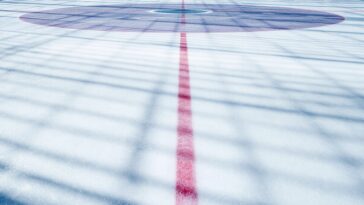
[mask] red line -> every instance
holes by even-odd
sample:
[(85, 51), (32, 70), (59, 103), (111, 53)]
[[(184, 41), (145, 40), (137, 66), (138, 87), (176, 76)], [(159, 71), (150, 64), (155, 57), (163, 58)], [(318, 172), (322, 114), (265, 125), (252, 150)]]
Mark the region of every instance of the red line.
[[(176, 186), (176, 205), (198, 205), (198, 196), (196, 188), (195, 169), (194, 164), (195, 160), (194, 151), (191, 104), (190, 85), (187, 38), (186, 32), (182, 31), (180, 34), (180, 51), (179, 74), (179, 82), (178, 105), (178, 123), (177, 132), (178, 136), (177, 143), (177, 163)], [(185, 20), (185, 16), (182, 14), (181, 25), (184, 28)], [(184, 8), (184, 3), (182, 3), (182, 8)]]

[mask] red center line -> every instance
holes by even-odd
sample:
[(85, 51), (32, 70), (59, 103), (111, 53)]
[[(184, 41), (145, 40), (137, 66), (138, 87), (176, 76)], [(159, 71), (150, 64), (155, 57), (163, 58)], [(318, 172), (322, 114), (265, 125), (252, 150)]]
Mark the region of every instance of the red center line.
[[(180, 35), (180, 51), (179, 74), (178, 108), (178, 120), (177, 133), (178, 137), (177, 142), (177, 162), (176, 185), (176, 205), (198, 205), (198, 196), (196, 188), (195, 169), (194, 164), (195, 160), (194, 151), (191, 104), (190, 85), (188, 54), (187, 36), (184, 30), (185, 22), (185, 15), (181, 14), (181, 22), (180, 26), (182, 27)], [(184, 9), (184, 3), (182, 0), (182, 9)]]

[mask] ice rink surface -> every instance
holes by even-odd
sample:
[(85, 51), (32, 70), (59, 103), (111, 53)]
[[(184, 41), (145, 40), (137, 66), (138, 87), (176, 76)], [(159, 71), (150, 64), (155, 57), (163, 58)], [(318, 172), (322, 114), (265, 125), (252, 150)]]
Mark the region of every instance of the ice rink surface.
[[(32, 12), (88, 6), (107, 6), (129, 4), (181, 4), (181, 1), (65, 0), (0, 0), (0, 205), (247, 205), (364, 205), (364, 2), (359, 0), (266, 0), (262, 1), (206, 0), (200, 1), (186, 0), (185, 4), (221, 4), (234, 5), (238, 8), (260, 6), (298, 9), (326, 12), (344, 17), (344, 21), (329, 25), (288, 30), (241, 32), (186, 32), (178, 30), (169, 32), (119, 31), (70, 28), (36, 24), (20, 18)], [(179, 179), (188, 184), (186, 190), (181, 191), (178, 185)], [(150, 24), (160, 22), (157, 17)], [(198, 14), (186, 14), (187, 22), (191, 15)], [(180, 199), (187, 196), (190, 200)]]

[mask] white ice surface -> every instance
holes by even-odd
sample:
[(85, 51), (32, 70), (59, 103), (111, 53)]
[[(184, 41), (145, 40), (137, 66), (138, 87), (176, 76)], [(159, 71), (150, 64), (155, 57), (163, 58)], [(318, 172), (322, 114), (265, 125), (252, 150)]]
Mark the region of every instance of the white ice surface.
[[(89, 205), (114, 204), (175, 205), (176, 140), (179, 45), (179, 33), (126, 33), (65, 29), (35, 25), (20, 21), (18, 17), (27, 12), (81, 5), (107, 5), (136, 2), (115, 0), (99, 1), (2, 0), (0, 4), (0, 205)], [(299, 30), (243, 33), (220, 33), (188, 34), (189, 59), (191, 76), (193, 123), (195, 140), (197, 187), (199, 195), (199, 205), (364, 205), (364, 2), (359, 0), (293, 1), (284, 0), (244, 1), (197, 1), (189, 0), (185, 3), (223, 3), (290, 7), (325, 11), (343, 15), (347, 19), (340, 24)], [(137, 3), (179, 3), (179, 1), (151, 1)]]

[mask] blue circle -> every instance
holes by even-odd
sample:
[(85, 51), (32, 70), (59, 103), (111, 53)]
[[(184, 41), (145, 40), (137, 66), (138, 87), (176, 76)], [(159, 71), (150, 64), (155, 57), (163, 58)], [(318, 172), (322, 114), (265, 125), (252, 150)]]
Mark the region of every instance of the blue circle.
[(344, 20), (344, 17), (334, 14), (325, 12), (290, 8), (263, 6), (240, 5), (224, 4), (186, 4), (182, 8), (180, 4), (121, 4), (123, 5), (95, 6), (87, 6), (71, 7), (28, 13), (20, 17), (21, 20), (31, 23), (36, 24), (55, 27), (86, 30), (111, 31), (126, 32), (246, 32), (299, 29), (330, 25), (339, 23)]
[(210, 12), (208, 10), (194, 9), (156, 9), (158, 10), (153, 10), (154, 13), (158, 13), (173, 14), (201, 14)]

